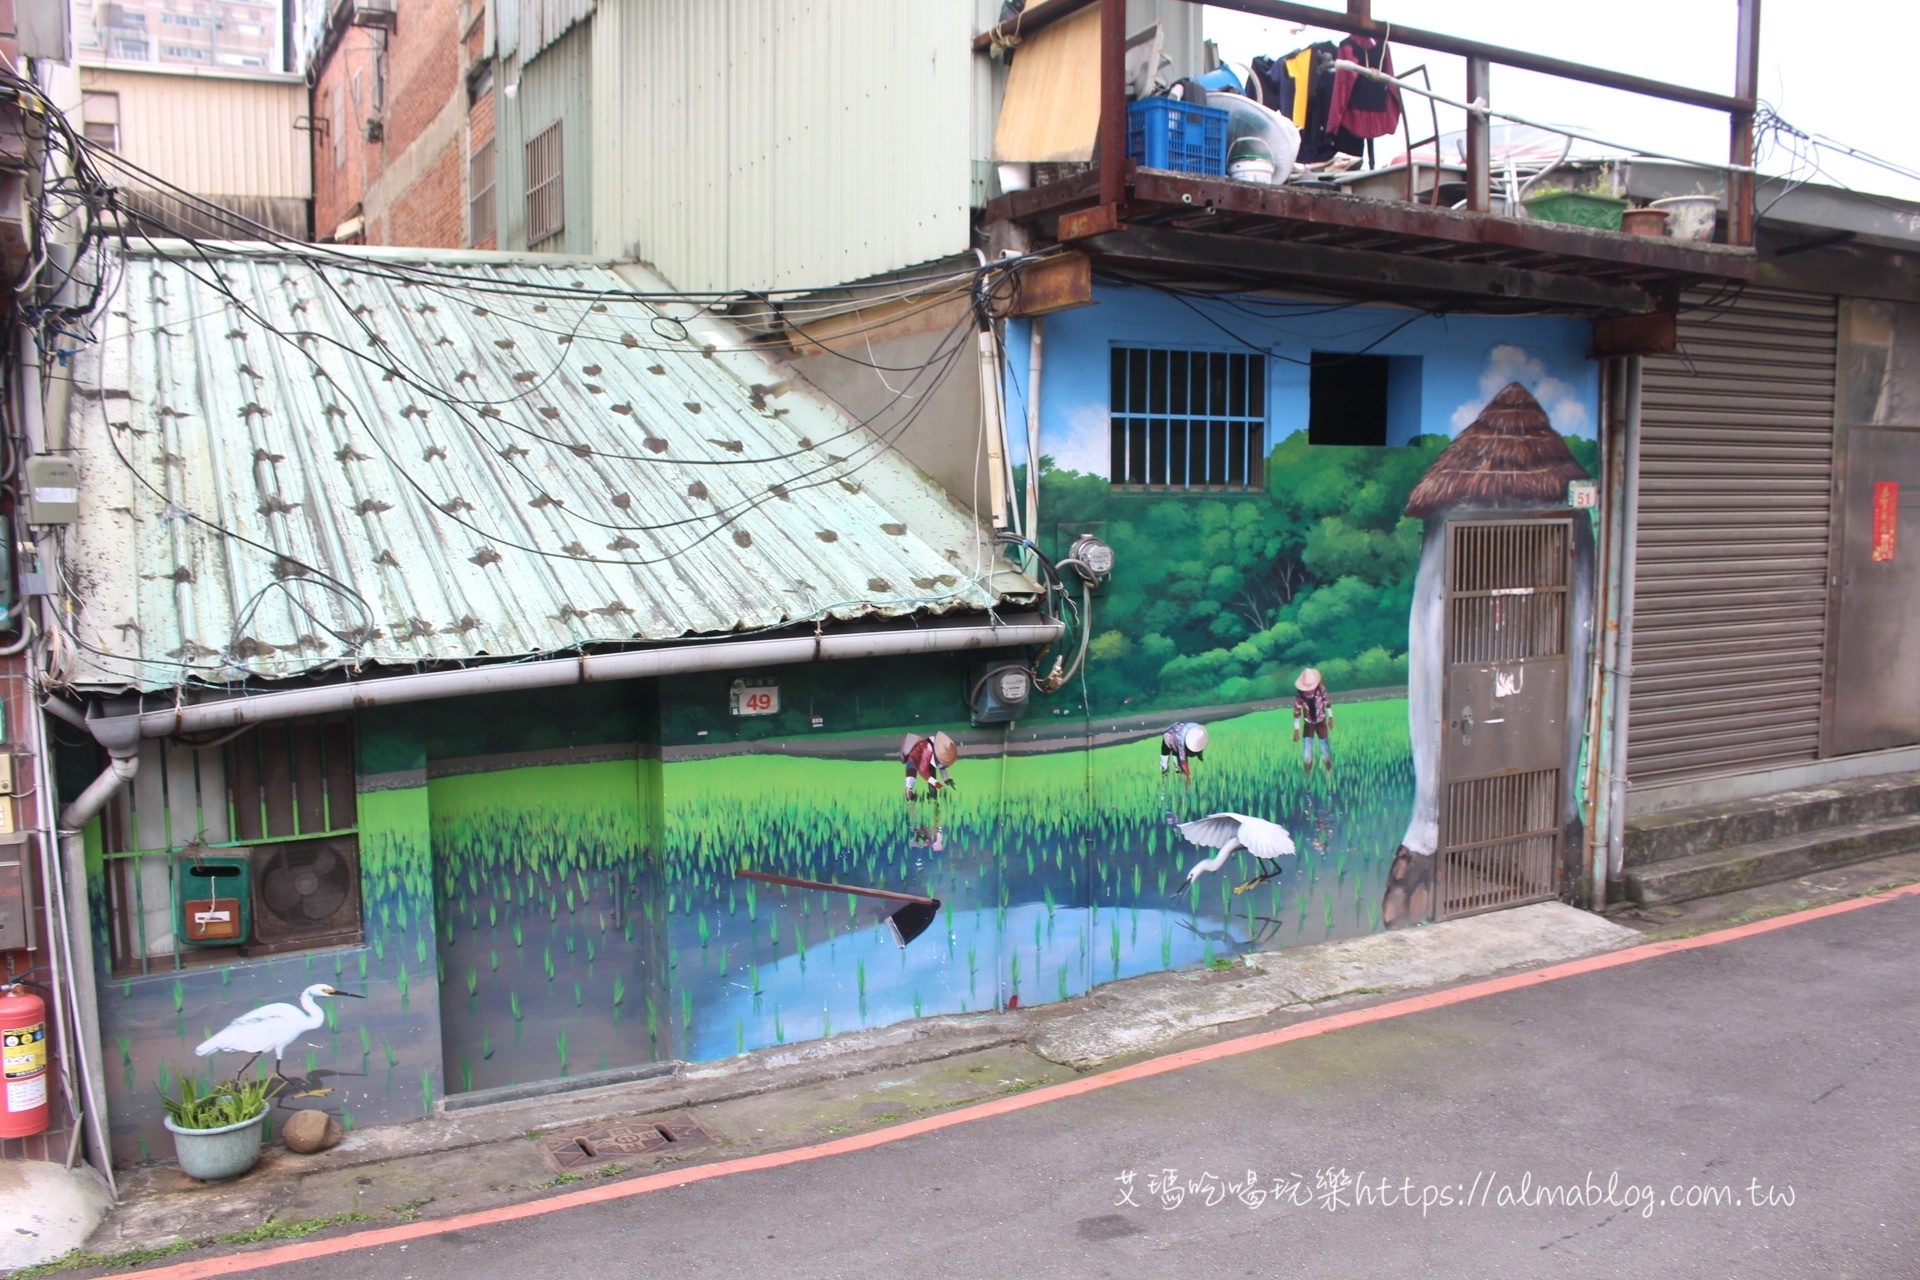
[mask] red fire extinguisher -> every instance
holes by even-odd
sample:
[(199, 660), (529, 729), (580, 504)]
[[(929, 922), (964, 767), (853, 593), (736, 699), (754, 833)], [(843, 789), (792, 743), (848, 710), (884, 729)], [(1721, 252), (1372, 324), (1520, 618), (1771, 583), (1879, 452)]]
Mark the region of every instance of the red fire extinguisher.
[(45, 1132), (49, 1123), (46, 1003), (20, 985), (0, 986), (0, 1053), (3, 1057), (3, 1095), (0, 1099), (0, 1138), (21, 1138)]

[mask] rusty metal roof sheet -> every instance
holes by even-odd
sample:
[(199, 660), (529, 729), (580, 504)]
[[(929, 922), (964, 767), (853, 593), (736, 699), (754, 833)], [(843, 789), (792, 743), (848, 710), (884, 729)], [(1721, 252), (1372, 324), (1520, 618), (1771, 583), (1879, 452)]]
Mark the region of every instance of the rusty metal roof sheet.
[(606, 262), (465, 253), (424, 258), (372, 252), (334, 261), (228, 246), (208, 256), (167, 245), (127, 253), (93, 345), (76, 360), (71, 429), (82, 472), (81, 519), (68, 538), (63, 572), (78, 603), (76, 683), (135, 689), (289, 676), (331, 667), (501, 657), (771, 628), (812, 620), (983, 610), (1035, 587), (993, 553), (990, 533), (873, 433), (782, 380), (780, 370), (719, 325), (669, 320), (630, 292), (666, 287)]

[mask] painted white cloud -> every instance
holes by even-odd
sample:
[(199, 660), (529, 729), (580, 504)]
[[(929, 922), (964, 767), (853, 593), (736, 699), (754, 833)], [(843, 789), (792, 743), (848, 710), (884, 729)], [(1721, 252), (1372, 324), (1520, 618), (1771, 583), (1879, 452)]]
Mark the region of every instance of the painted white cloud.
[(1056, 468), (1105, 477), (1109, 471), (1111, 460), (1111, 439), (1109, 415), (1101, 406), (1094, 404), (1080, 404), (1071, 409), (1066, 416), (1065, 431), (1046, 440), (1044, 452), (1053, 458)]
[(1510, 382), (1519, 382), (1541, 403), (1555, 429), (1562, 434), (1588, 434), (1590, 414), (1578, 388), (1560, 378), (1549, 376), (1545, 362), (1515, 344), (1499, 344), (1492, 349), (1479, 381), (1480, 397), (1460, 404), (1452, 414), (1451, 423), (1456, 433), (1470, 425), (1488, 401)]

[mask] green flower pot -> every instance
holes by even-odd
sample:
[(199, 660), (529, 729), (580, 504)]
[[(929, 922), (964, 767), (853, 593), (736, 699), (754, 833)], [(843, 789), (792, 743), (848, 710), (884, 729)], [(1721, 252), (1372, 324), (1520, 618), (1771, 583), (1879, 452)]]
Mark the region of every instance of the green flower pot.
[(164, 1118), (165, 1127), (173, 1134), (177, 1157), (182, 1171), (195, 1179), (208, 1182), (232, 1179), (250, 1170), (260, 1157), (266, 1111), (249, 1119), (216, 1129), (189, 1129), (180, 1127), (169, 1117)]

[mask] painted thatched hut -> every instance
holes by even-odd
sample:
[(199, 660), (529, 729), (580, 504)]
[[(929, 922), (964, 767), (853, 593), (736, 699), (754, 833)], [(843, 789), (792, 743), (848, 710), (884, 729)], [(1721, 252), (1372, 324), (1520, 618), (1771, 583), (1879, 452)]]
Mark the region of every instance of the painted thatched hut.
[[(1438, 849), (1446, 661), (1445, 613), (1447, 522), (1462, 517), (1505, 517), (1568, 510), (1570, 482), (1589, 478), (1534, 396), (1518, 383), (1510, 383), (1489, 401), (1478, 417), (1438, 456), (1410, 494), (1405, 516), (1427, 521), (1409, 621), (1409, 717), (1415, 775), (1415, 797), (1410, 823), (1390, 870), (1383, 905), (1383, 922), (1390, 927), (1426, 920), (1434, 908), (1434, 855)], [(1585, 697), (1593, 539), (1585, 519), (1574, 521), (1573, 568), (1570, 590), (1566, 777), (1578, 755)], [(1578, 820), (1578, 799), (1575, 787), (1561, 786), (1563, 831)]]

